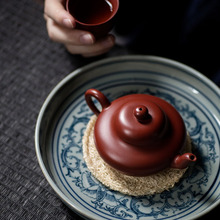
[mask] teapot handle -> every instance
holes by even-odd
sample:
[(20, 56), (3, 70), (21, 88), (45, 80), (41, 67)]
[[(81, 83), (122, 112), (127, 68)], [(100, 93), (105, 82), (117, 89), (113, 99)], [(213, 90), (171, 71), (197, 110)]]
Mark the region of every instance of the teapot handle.
[(110, 104), (109, 100), (105, 97), (106, 96), (99, 91), (99, 90), (94, 89), (90, 89), (86, 91), (85, 95), (85, 99), (87, 103), (90, 108), (94, 113), (97, 117), (100, 113), (100, 112), (95, 105), (92, 99), (92, 97), (96, 98), (100, 103), (102, 107), (102, 109), (103, 109), (107, 108)]

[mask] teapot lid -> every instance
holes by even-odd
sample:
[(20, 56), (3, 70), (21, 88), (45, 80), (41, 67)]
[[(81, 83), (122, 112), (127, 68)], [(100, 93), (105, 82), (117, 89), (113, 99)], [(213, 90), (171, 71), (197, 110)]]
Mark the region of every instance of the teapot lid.
[[(174, 157), (182, 151), (186, 142), (186, 131), (184, 123), (180, 115), (173, 106), (161, 98), (145, 94), (137, 94), (127, 95), (119, 98), (110, 103), (106, 97), (99, 91), (94, 89), (90, 89), (85, 93), (86, 100), (90, 108), (98, 117), (94, 129), (94, 139), (97, 150), (104, 161), (116, 169), (126, 174), (136, 176), (142, 176), (151, 174), (159, 171), (165, 168), (169, 167)], [(100, 103), (102, 107), (102, 111), (101, 112), (97, 109), (91, 97), (95, 97)]]

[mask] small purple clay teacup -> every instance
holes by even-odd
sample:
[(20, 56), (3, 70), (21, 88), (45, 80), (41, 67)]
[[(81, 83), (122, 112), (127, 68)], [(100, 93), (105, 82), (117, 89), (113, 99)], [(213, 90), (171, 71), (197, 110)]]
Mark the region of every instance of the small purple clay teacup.
[(76, 24), (76, 28), (79, 29), (88, 31), (92, 33), (96, 38), (100, 38), (106, 36), (109, 31), (113, 28), (114, 24), (114, 19), (119, 7), (119, 0), (67, 0), (66, 3), (66, 8), (69, 13), (75, 18)]

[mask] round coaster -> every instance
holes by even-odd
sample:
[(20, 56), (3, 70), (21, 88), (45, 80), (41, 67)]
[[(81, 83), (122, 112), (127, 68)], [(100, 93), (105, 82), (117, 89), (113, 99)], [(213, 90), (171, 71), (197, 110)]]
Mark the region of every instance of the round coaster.
[[(94, 126), (97, 118), (94, 114), (90, 120), (85, 131), (83, 139), (83, 155), (86, 162), (88, 168), (91, 172), (95, 178), (96, 178), (103, 184), (113, 190), (118, 191), (122, 193), (134, 196), (138, 196), (149, 195), (156, 193), (160, 193), (173, 187), (180, 179), (184, 174), (187, 169), (180, 169), (168, 168), (154, 174), (142, 177), (138, 177), (130, 176), (124, 174), (118, 171), (111, 167), (103, 161), (96, 149), (94, 141)], [(191, 141), (189, 135), (187, 137), (186, 152), (191, 152)]]

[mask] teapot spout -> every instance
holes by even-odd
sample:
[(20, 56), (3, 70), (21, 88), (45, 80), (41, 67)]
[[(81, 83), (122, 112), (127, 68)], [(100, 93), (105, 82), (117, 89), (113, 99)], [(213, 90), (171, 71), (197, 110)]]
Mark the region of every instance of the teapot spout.
[(190, 163), (195, 162), (197, 159), (195, 155), (191, 153), (186, 153), (182, 155), (177, 155), (174, 159), (171, 165), (172, 168), (183, 169), (187, 168), (188, 167)]

